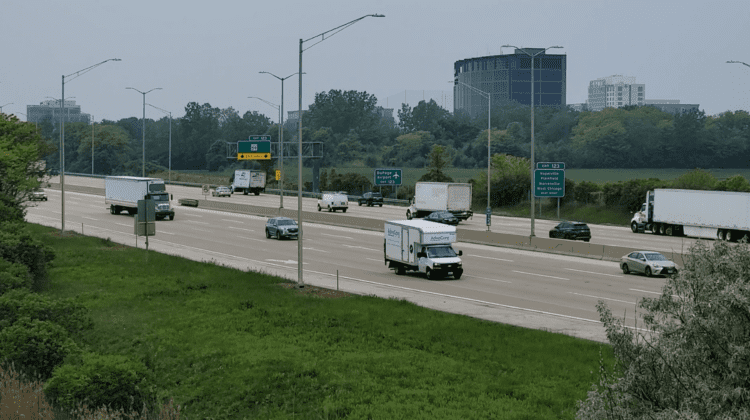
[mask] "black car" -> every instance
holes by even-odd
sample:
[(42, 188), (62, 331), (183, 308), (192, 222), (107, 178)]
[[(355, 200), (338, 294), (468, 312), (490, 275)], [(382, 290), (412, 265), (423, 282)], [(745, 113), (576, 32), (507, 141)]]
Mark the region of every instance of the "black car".
[(380, 192), (367, 192), (361, 196), (358, 200), (359, 207), (365, 204), (368, 206), (372, 206), (377, 205), (381, 207), (383, 206), (383, 198)]
[(447, 211), (437, 211), (430, 214), (423, 219), (425, 220), (444, 224), (453, 225), (458, 225), (459, 221), (453, 214)]
[(265, 227), (266, 238), (276, 237), (278, 239), (282, 239), (283, 237), (298, 238), (298, 226), (295, 220), (287, 217), (273, 217), (268, 220)]
[(549, 238), (558, 238), (576, 240), (582, 240), (585, 242), (589, 242), (591, 238), (590, 230), (587, 224), (578, 222), (562, 222), (549, 231)]

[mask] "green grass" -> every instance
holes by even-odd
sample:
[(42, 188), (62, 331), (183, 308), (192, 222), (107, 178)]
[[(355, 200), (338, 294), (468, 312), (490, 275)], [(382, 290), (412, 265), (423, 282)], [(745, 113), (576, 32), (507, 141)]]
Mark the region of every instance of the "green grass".
[[(577, 221), (595, 224), (604, 224), (622, 226), (628, 226), (633, 215), (621, 210), (607, 208), (603, 206), (589, 205), (581, 204), (577, 203), (560, 205), (560, 217), (557, 216), (557, 204), (556, 199), (543, 199), (541, 216), (539, 213), (539, 205), (537, 200), (535, 210), (535, 218), (547, 220), (562, 220)], [(530, 214), (530, 203), (527, 201), (514, 206), (493, 207), (493, 215), (529, 218)], [(474, 208), (475, 214), (481, 217), (484, 213), (484, 208)]]
[(576, 405), (597, 379), (600, 349), (607, 365), (612, 365), (611, 347), (559, 334), (515, 327), (422, 308), (406, 301), (365, 296), (326, 298), (280, 287), (281, 279), (263, 274), (242, 271), (161, 254), (137, 249), (113, 245), (99, 238), (54, 236), (54, 229), (31, 224), (30, 229), (55, 250), (57, 256), (50, 272), (52, 286), (44, 293), (57, 298), (76, 297), (92, 311), (95, 327), (84, 340), (89, 349), (106, 354), (124, 354), (143, 361), (155, 371), (161, 398), (173, 397), (188, 419), (297, 418), (459, 419), (480, 418), (519, 419), (573, 419)]

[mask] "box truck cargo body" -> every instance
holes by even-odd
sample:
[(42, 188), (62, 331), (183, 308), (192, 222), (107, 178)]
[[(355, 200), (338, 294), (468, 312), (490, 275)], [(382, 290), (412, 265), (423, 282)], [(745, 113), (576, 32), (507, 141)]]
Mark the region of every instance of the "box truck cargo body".
[(155, 212), (157, 220), (167, 217), (172, 221), (174, 218), (174, 211), (170, 203), (170, 196), (166, 190), (166, 185), (162, 179), (125, 176), (107, 176), (105, 179), (105, 204), (109, 205), (111, 214), (119, 214), (124, 210), (132, 215), (137, 214), (138, 200), (153, 199), (155, 203)]
[(395, 269), (397, 274), (401, 275), (408, 271), (415, 271), (426, 274), (428, 279), (439, 278), (450, 275), (459, 280), (463, 272), (462, 262), (460, 258), (462, 251), (456, 253), (452, 246), (456, 239), (456, 227), (422, 220), (385, 221), (384, 232), (384, 254), (385, 264), (391, 269)]
[(406, 215), (408, 219), (424, 217), (435, 211), (446, 211), (450, 212), (460, 220), (465, 220), (472, 217), (473, 213), (471, 209), (472, 193), (472, 185), (463, 183), (417, 182), (415, 186), (415, 195), (411, 205), (407, 211)]
[(230, 179), (232, 192), (241, 192), (245, 195), (252, 193), (257, 196), (258, 195), (265, 190), (266, 182), (266, 174), (264, 171), (250, 170), (236, 170), (232, 178)]
[(631, 229), (635, 232), (650, 230), (655, 235), (685, 236), (732, 241), (736, 241), (750, 234), (750, 193), (738, 192), (671, 189), (656, 189), (647, 193), (646, 200), (640, 211), (635, 213), (631, 221)]

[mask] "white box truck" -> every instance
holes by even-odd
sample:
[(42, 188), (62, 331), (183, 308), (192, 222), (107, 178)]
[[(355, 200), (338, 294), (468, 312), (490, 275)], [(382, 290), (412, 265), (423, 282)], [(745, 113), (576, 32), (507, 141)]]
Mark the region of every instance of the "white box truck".
[(138, 200), (153, 199), (155, 202), (155, 214), (158, 221), (167, 217), (171, 220), (174, 220), (174, 211), (170, 203), (172, 197), (167, 193), (163, 179), (126, 176), (107, 176), (105, 179), (105, 204), (109, 205), (111, 214), (120, 214), (124, 209), (131, 215), (137, 214)]
[(631, 220), (631, 228), (633, 232), (644, 232), (648, 230), (657, 235), (684, 236), (735, 241), (747, 236), (750, 241), (750, 193), (737, 192), (670, 189), (656, 189), (647, 193), (646, 201)]
[(231, 187), (232, 192), (241, 192), (245, 195), (252, 193), (256, 196), (265, 191), (266, 181), (266, 174), (264, 171), (250, 170), (236, 170), (234, 174), (230, 179)]
[(415, 195), (410, 206), (407, 210), (406, 215), (407, 219), (418, 218), (424, 217), (435, 211), (447, 211), (451, 213), (460, 220), (465, 220), (473, 216), (473, 211), (471, 210), (472, 194), (472, 184), (463, 183), (417, 182), (415, 186)]
[(456, 227), (423, 220), (401, 220), (399, 221), (386, 221), (384, 228), (384, 255), (385, 263), (389, 269), (394, 269), (398, 275), (402, 275), (407, 271), (415, 271), (426, 274), (427, 279), (441, 278), (450, 275), (459, 280), (463, 272), (462, 262), (460, 258), (462, 251), (455, 252), (452, 245), (456, 240)]

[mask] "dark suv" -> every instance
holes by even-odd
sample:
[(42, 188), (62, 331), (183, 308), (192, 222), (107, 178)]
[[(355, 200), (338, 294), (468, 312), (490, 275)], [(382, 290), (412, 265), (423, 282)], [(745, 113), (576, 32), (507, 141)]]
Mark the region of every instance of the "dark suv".
[(587, 224), (578, 222), (562, 222), (549, 231), (549, 238), (557, 238), (577, 240), (582, 240), (585, 242), (589, 242), (591, 238), (590, 230)]
[(380, 192), (367, 192), (361, 196), (358, 200), (359, 207), (365, 204), (368, 206), (372, 206), (377, 205), (381, 207), (383, 206), (383, 198)]

